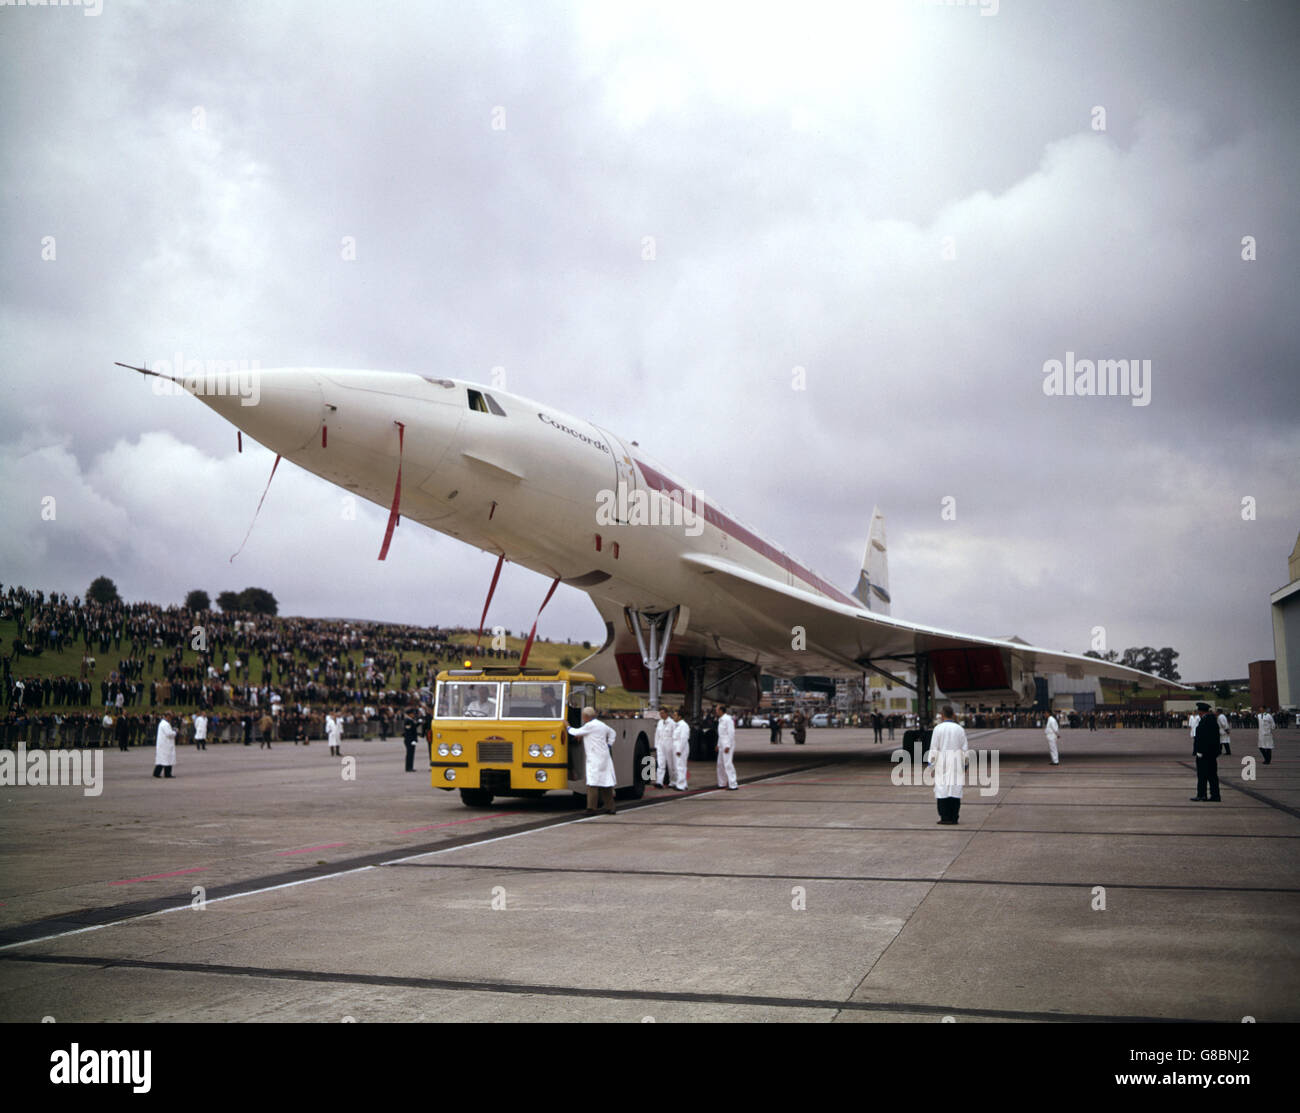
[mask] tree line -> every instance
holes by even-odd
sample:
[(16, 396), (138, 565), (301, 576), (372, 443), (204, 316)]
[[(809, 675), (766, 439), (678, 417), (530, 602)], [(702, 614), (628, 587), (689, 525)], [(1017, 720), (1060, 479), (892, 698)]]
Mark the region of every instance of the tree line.
[[(278, 615), (278, 601), (270, 591), (256, 587), (248, 587), (238, 592), (228, 590), (218, 593), (215, 603), (223, 613), (240, 612), (274, 616)], [(104, 605), (122, 603), (114, 581), (106, 576), (99, 576), (90, 584), (86, 594), (86, 601)], [(212, 601), (208, 593), (201, 589), (194, 589), (187, 593), (183, 606), (189, 611), (204, 612), (211, 610)]]
[(1158, 650), (1150, 646), (1126, 648), (1121, 654), (1112, 649), (1102, 653), (1090, 650), (1082, 655), (1136, 669), (1153, 674), (1165, 680), (1177, 681), (1181, 679), (1176, 663), (1179, 653), (1170, 647), (1165, 647)]

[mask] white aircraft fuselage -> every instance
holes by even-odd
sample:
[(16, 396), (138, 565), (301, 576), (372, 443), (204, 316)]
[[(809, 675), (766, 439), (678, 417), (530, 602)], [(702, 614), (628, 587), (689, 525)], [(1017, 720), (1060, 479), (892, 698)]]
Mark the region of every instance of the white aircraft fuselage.
[[(589, 593), (607, 618), (624, 608), (653, 612), (680, 606), (675, 651), (696, 626), (720, 639), (711, 654), (756, 661), (765, 655), (749, 647), (761, 616), (737, 614), (736, 604), (714, 591), (708, 573), (683, 562), (685, 554), (715, 555), (761, 576), (857, 610), (861, 605), (652, 461), (636, 446), (591, 422), (503, 390), (463, 381), (392, 372), (285, 369), (259, 372), (257, 403), (246, 406), (236, 392), (199, 389), (195, 395), (249, 435), (284, 458), (371, 502), (388, 508), (393, 500), (401, 437), (400, 515)], [(788, 628), (775, 629), (788, 642)]]
[(1147, 675), (1098, 660), (913, 624), (889, 617), (883, 522), (876, 513), (856, 596), (845, 593), (646, 456), (637, 445), (579, 417), (490, 386), (411, 373), (306, 369), (257, 370), (256, 390), (240, 396), (240, 383), (222, 374), (173, 380), (278, 455), (381, 507), (391, 508), (400, 464), (400, 515), (589, 593), (606, 624), (606, 643), (584, 666), (605, 682), (646, 691), (641, 663), (649, 660), (633, 631), (634, 616), (673, 613), (664, 691), (683, 691), (683, 662), (716, 670), (699, 684), (725, 696), (728, 677), (749, 670), (741, 685), (742, 698), (757, 698), (757, 674), (847, 673), (924, 657), (950, 696), (968, 689), (1008, 703), (1032, 699), (1034, 670), (1137, 678)]

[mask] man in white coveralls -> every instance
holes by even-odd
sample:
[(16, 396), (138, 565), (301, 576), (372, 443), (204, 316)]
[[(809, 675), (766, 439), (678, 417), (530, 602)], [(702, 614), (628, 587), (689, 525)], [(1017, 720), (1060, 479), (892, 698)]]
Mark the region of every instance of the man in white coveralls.
[(734, 765), (735, 731), (734, 719), (730, 716), (725, 705), (718, 706), (717, 744), (717, 787), (735, 791), (738, 787), (737, 778)]
[(659, 710), (659, 721), (656, 725), (655, 736), (656, 770), (654, 782), (657, 787), (664, 787), (665, 782), (671, 782), (674, 776), (673, 743), (674, 724), (670, 718), (668, 709), (662, 706)]
[(681, 708), (674, 708), (672, 712), (674, 771), (674, 787), (678, 790), (685, 791), (688, 787), (688, 766), (690, 751), (690, 736), (691, 730), (689, 722), (682, 717)]
[(954, 713), (951, 705), (944, 705), (941, 710), (942, 720), (933, 732), (926, 763), (934, 772), (934, 788), (939, 816), (938, 823), (944, 825), (957, 825), (965, 776), (965, 769), (968, 758), (968, 742), (963, 728), (954, 721)]
[(1051, 765), (1059, 765), (1059, 756), (1057, 742), (1059, 735), (1059, 724), (1053, 712), (1049, 711), (1048, 717), (1045, 728), (1045, 734), (1048, 743)]

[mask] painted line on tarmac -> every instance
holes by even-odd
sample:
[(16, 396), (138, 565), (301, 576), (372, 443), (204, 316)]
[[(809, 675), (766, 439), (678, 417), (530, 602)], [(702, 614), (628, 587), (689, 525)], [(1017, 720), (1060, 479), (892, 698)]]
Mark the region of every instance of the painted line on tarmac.
[[(558, 827), (587, 822), (601, 818), (600, 815), (589, 816), (585, 815), (575, 816), (541, 827), (535, 827), (491, 837), (473, 842), (460, 844), (417, 853), (378, 863), (382, 866), (391, 866), (405, 864), (419, 858), (434, 856), (457, 850), (469, 849), (518, 837), (542, 830), (550, 830)], [(640, 802), (636, 802), (637, 810), (646, 810), (671, 802), (673, 798), (669, 798)]]
[[(419, 858), (435, 856), (457, 850), (473, 848), (530, 834), (538, 830), (547, 830), (564, 825), (584, 823), (602, 818), (600, 814), (591, 816), (583, 814), (540, 827), (535, 827), (488, 838), (479, 841), (425, 851), (378, 863), (382, 866), (406, 865)], [(630, 805), (625, 805), (628, 809), (647, 810), (692, 797), (712, 795), (725, 790), (719, 788), (682, 791), (674, 796), (634, 802)], [(783, 775), (783, 773), (762, 775), (766, 777)]]
[(464, 980), (411, 976), (352, 973), (123, 958), (47, 955), (2, 955), (1, 960), (75, 966), (93, 966), (103, 969), (126, 968), (206, 975), (251, 977), (264, 979), (495, 994), (612, 999), (616, 1000), (814, 1010), (876, 1012), (1014, 1020), (1086, 1023), (1206, 1023), (1204, 1019), (996, 1009), (980, 1009), (908, 1002), (860, 1001), (743, 994), (609, 988)]
[[(487, 843), (598, 817), (575, 816), (565, 814), (531, 822), (514, 831), (484, 838), (470, 834), (398, 859), (388, 859), (393, 850), (376, 852), (351, 859), (351, 865), (339, 863), (346, 868), (308, 867), (287, 873), (234, 883), (215, 890), (219, 895), (205, 897), (205, 903), (210, 904), (366, 871), (377, 866), (409, 861), (414, 858)], [(145, 901), (98, 908), (89, 908), (0, 929), (0, 953), (15, 948), (143, 920), (154, 916), (193, 908), (189, 900), (176, 894)], [(693, 795), (711, 794), (717, 790), (700, 790), (661, 799), (625, 803), (627, 810), (654, 807)], [(843, 760), (839, 758), (830, 758), (797, 769), (758, 775), (754, 780), (817, 768)], [(65, 930), (45, 931), (49, 928), (79, 919), (96, 918), (102, 921)], [(524, 813), (494, 813), (481, 818), (497, 818)], [(285, 879), (275, 884), (261, 884), (277, 877)], [(241, 884), (258, 886), (252, 889), (237, 888)], [(235, 892), (223, 892), (222, 888), (236, 888)], [(180, 898), (185, 903), (171, 904)]]
[[(566, 821), (559, 822), (527, 830), (513, 832), (451, 847), (446, 847), (379, 862), (378, 866), (394, 866), (408, 863), (418, 858), (446, 853), (456, 850), (472, 848), (510, 839), (533, 833), (538, 830), (547, 830), (561, 825)], [(567, 822), (576, 821), (571, 819)]]
[(415, 833), (468, 823), (479, 822), (485, 819), (527, 814), (523, 812), (505, 812), (503, 813), (492, 813), (491, 815), (471, 817), (448, 822), (399, 830), (397, 834)]
[[(676, 878), (680, 877), (701, 879), (881, 883), (1078, 889), (1101, 885), (1111, 889), (1154, 891), (1185, 891), (1205, 893), (1300, 893), (1300, 887), (1185, 885), (1172, 884), (1111, 882), (1095, 879), (1076, 881), (1052, 881), (933, 877), (896, 877), (869, 875), (829, 875), (719, 872), (674, 870), (622, 869), (593, 867), (535, 866), (485, 863), (404, 863), (409, 868), (484, 870), (525, 873), (590, 874)], [(971, 827), (964, 833), (979, 834), (978, 829)]]
[[(41, 937), (18, 941), (0, 946), (0, 953), (19, 946), (49, 941), (139, 921), (177, 911), (192, 910), (194, 905), (189, 902), (118, 920), (79, 928)], [(205, 905), (276, 890), (288, 888), (330, 878), (373, 869), (373, 864), (326, 875), (311, 877), (253, 890), (204, 899)]]

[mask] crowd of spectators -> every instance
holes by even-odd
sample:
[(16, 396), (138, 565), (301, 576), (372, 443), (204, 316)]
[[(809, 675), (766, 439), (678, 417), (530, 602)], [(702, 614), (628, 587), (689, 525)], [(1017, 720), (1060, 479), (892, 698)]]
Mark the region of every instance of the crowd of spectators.
[[(467, 646), (451, 639), (466, 629), (190, 610), (147, 603), (97, 603), (0, 584), (0, 620), (13, 620), (17, 631), (8, 647), (0, 640), (0, 745), (79, 746), (152, 744), (162, 710), (182, 712), (182, 742), (193, 732), (192, 715), (200, 712), (209, 719), (209, 736), (216, 741), (305, 740), (322, 737), (325, 712), (341, 711), (347, 737), (384, 737), (400, 733), (402, 715), (414, 703), (428, 701), (437, 671), (470, 657), (481, 662), (518, 660), (519, 650)], [(1058, 713), (1062, 726), (1086, 729), (1186, 727), (1187, 713), (1149, 709), (1106, 709)], [(962, 721), (975, 728), (1042, 728), (1044, 713), (1029, 708), (966, 713)], [(76, 670), (52, 675), (23, 665), (49, 653), (72, 657)], [(830, 726), (867, 726), (871, 713), (830, 713)], [(1255, 727), (1253, 713), (1228, 711), (1231, 727)], [(901, 714), (884, 718), (890, 729), (910, 724)], [(1289, 715), (1275, 715), (1278, 727), (1289, 725)], [(748, 726), (750, 716), (742, 714), (737, 726)]]
[[(437, 671), (469, 658), (484, 662), (518, 660), (519, 650), (467, 646), (451, 640), (466, 629), (203, 611), (145, 603), (97, 603), (0, 584), (0, 620), (14, 621), (17, 630), (10, 644), (0, 643), (0, 744), (93, 746), (126, 736), (127, 745), (151, 742), (163, 709), (208, 716), (216, 739), (235, 733), (259, 739), (264, 718), (275, 738), (320, 737), (325, 711), (343, 709), (350, 736), (397, 731), (405, 708), (429, 696)], [(27, 663), (50, 654), (72, 657), (73, 667), (54, 676)]]
[[(1060, 726), (1088, 730), (1141, 729), (1187, 729), (1190, 711), (1145, 709), (1104, 708), (1095, 711), (1055, 710)], [(977, 728), (1043, 728), (1047, 714), (1040, 710), (1000, 710), (993, 712), (969, 713), (961, 717), (965, 726)], [(1257, 716), (1251, 711), (1225, 711), (1231, 727), (1257, 727)], [(1288, 725), (1290, 717), (1284, 712), (1273, 715), (1278, 727)]]

